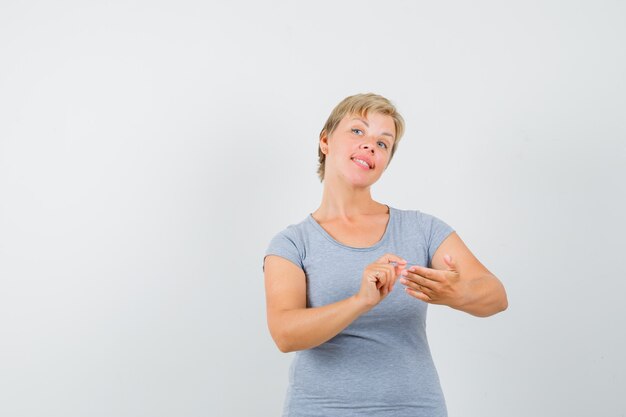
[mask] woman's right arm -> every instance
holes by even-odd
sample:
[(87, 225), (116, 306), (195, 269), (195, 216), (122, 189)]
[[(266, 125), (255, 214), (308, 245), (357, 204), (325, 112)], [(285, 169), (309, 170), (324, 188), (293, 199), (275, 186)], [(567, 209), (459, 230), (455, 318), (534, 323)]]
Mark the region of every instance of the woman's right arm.
[[(375, 306), (391, 291), (401, 268), (392, 266), (387, 258), (387, 264), (377, 262), (368, 266), (364, 272), (361, 289), (357, 294), (340, 301), (323, 306), (311, 308), (306, 308), (306, 281), (304, 271), (293, 263), (277, 255), (268, 255), (264, 262), (265, 283), (268, 327), (275, 342), (282, 353), (312, 348), (320, 345), (338, 334), (360, 316)], [(372, 277), (378, 271), (379, 278)]]

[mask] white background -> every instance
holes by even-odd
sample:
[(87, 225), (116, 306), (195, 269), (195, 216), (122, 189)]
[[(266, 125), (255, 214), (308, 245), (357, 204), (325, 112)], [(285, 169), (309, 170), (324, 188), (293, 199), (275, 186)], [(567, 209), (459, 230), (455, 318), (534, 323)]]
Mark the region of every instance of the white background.
[(278, 352), (266, 327), (262, 256), (271, 236), (319, 207), (322, 187), (316, 175), (318, 133), (332, 108), (347, 95), (371, 91), (390, 98), (407, 120), (407, 131), (389, 168), (372, 190), (374, 199), (397, 208), (423, 210), (448, 222), (476, 255), (507, 287), (510, 305), (506, 312), (484, 320), (437, 305), (429, 308), (428, 333), (451, 416), (626, 416), (624, 232), (626, 157), (626, 3), (619, 1), (267, 2), (218, 2), (197, 1), (1, 2), (0, 11), (0, 416), (129, 416), (279, 416), (292, 355)]

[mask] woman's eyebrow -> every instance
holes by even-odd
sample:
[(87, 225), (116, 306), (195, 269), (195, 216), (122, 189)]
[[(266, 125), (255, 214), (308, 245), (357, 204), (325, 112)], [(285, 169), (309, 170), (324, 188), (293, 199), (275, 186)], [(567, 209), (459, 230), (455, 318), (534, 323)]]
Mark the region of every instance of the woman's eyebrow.
[[(360, 121), (364, 124), (369, 128), (369, 124), (364, 120), (360, 118), (354, 118), (351, 120), (355, 120)], [(381, 135), (383, 135), (391, 137), (393, 140), (394, 136), (390, 133), (386, 132), (382, 132)]]
[(369, 128), (369, 124), (364, 120), (360, 118), (355, 118), (351, 119), (354, 120), (361, 121), (363, 123)]

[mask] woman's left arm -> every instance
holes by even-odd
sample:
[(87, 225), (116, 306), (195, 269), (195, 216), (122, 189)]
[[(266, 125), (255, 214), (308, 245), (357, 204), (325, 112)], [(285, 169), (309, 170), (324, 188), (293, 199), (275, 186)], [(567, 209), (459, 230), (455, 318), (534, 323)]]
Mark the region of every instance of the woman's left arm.
[(460, 238), (456, 232), (452, 232), (439, 246), (432, 258), (432, 268), (413, 266), (403, 271), (401, 283), (405, 285), (407, 293), (416, 298), (429, 303), (446, 305), (479, 317), (486, 317), (505, 310), (508, 306), (507, 296), (504, 287), (498, 278), (485, 268), (471, 252)]

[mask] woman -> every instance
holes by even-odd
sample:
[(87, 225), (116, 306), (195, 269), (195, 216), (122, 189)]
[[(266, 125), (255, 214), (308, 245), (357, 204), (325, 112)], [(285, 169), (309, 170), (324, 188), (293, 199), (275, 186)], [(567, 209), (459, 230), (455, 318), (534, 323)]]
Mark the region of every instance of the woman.
[[(380, 177), (390, 162), (404, 131), (404, 120), (386, 98), (372, 94), (361, 94), (345, 98), (332, 112), (320, 134), (318, 175), (324, 184), (321, 206), (299, 223), (290, 225), (272, 239), (265, 253), (264, 266), (268, 327), (281, 352), (297, 351), (289, 374), (289, 385), (283, 412), (284, 417), (309, 416), (331, 417), (336, 416), (446, 416), (447, 412), (437, 373), (432, 360), (425, 331), (428, 303), (445, 305), (482, 318), (507, 309), (507, 297), (502, 283), (477, 260), (450, 226), (434, 216), (415, 210), (401, 210), (373, 201), (369, 189)], [(405, 290), (394, 288), (398, 280)]]

